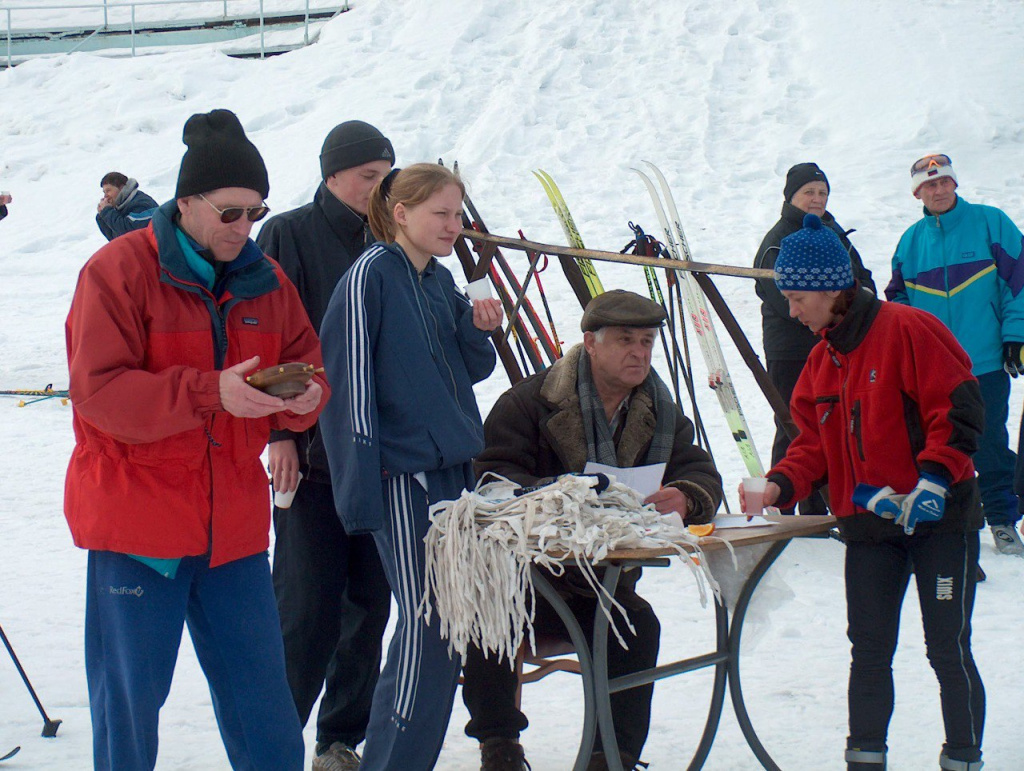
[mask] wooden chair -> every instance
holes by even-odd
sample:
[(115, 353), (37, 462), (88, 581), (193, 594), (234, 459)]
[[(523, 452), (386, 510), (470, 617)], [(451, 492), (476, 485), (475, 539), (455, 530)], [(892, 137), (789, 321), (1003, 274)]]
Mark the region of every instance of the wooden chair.
[[(522, 688), (524, 684), (536, 682), (555, 672), (562, 671), (581, 675), (580, 662), (575, 658), (564, 658), (575, 653), (575, 649), (569, 641), (560, 636), (537, 633), (536, 638), (536, 652), (530, 651), (529, 641), (524, 641), (519, 651), (515, 664), (519, 683), (516, 694), (516, 706), (520, 709)], [(533, 668), (526, 669), (527, 665)]]

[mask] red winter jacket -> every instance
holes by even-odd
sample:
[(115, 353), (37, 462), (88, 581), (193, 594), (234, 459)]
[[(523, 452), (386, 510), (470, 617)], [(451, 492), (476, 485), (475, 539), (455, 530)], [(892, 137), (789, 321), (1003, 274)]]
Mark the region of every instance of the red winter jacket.
[[(807, 497), (815, 482), (828, 481), (831, 508), (843, 527), (867, 535), (885, 521), (851, 503), (856, 484), (893, 487), (897, 493), (906, 494), (914, 488), (922, 471), (938, 474), (953, 485), (944, 520), (933, 527), (948, 529), (981, 526), (972, 459), (983, 423), (983, 404), (969, 358), (946, 327), (934, 315), (894, 303), (883, 303), (863, 289), (842, 321), (825, 334), (811, 353), (792, 395), (791, 412), (800, 432), (783, 459), (767, 475), (783, 490), (777, 503), (783, 508)], [(862, 514), (856, 522), (843, 519)]]
[[(238, 419), (222, 409), (219, 394), (219, 371), (259, 354), (261, 367), (296, 361), (322, 365), (320, 346), (296, 291), (279, 266), (249, 242), (225, 273), (219, 298), (197, 283), (175, 238), (174, 201), (156, 211), (151, 227), (120, 237), (98, 251), (83, 267), (65, 328), (76, 441), (66, 478), (65, 511), (76, 546), (157, 558), (172, 558), (209, 554), (212, 567), (267, 550), (270, 512), (268, 479), (260, 458), (272, 427), (303, 431), (315, 422), (320, 410), (301, 416), (286, 412), (259, 419)], [(330, 395), (325, 380), (320, 381), (325, 390), (320, 409)]]

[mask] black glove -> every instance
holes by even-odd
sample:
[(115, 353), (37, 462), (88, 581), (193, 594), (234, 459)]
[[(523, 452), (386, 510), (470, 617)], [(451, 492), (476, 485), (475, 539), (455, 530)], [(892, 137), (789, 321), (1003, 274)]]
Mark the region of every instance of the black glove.
[(1004, 369), (1011, 377), (1016, 378), (1021, 374), (1024, 374), (1024, 361), (1022, 361), (1022, 347), (1024, 343), (1013, 341), (1008, 341), (1003, 343), (1003, 365)]

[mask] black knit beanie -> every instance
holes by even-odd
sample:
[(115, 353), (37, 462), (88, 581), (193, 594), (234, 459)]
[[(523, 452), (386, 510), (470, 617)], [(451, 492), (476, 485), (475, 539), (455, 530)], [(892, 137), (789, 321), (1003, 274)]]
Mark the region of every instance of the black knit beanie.
[(351, 120), (338, 125), (328, 134), (323, 144), (320, 159), (323, 180), (337, 172), (373, 161), (386, 160), (394, 167), (395, 155), (391, 142), (374, 126), (359, 120)]
[(784, 197), (787, 202), (791, 202), (794, 194), (807, 183), (817, 181), (824, 182), (830, 193), (830, 186), (824, 172), (813, 162), (796, 164), (788, 171), (784, 191)]
[(222, 188), (236, 187), (257, 191), (265, 200), (269, 193), (269, 182), (266, 166), (257, 148), (249, 141), (237, 116), (227, 109), (217, 109), (210, 112), (192, 115), (184, 125), (183, 142), (188, 148), (182, 159), (175, 194), (177, 199)]

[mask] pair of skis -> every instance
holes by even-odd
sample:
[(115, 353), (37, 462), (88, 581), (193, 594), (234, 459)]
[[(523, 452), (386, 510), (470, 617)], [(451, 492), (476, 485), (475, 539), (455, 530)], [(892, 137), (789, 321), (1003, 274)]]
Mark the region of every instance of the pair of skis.
[[(681, 286), (693, 328), (708, 369), (709, 385), (715, 392), (745, 466), (751, 476), (763, 476), (764, 471), (724, 358), (721, 346), (704, 295), (692, 273), (684, 270), (673, 270), (675, 277)], [(679, 261), (692, 262), (692, 256), (673, 195), (663, 174), (653, 163), (644, 161), (658, 181), (657, 189), (650, 176), (643, 171), (634, 169), (648, 190), (671, 257)]]
[[(709, 372), (709, 385), (715, 392), (738, 450), (749, 473), (753, 476), (762, 476), (764, 472), (724, 358), (705, 298), (695, 278), (688, 271), (674, 270), (670, 272), (682, 289), (685, 304)], [(650, 177), (642, 171), (634, 170), (641, 177), (651, 197), (671, 257), (680, 261), (692, 262), (692, 258), (675, 201), (664, 175), (653, 163), (645, 162), (658, 181), (661, 195)], [(585, 247), (564, 198), (551, 176), (543, 171), (534, 171), (535, 175), (541, 183), (558, 217), (570, 246), (581, 249)], [(605, 291), (590, 259), (580, 259), (575, 262), (585, 282), (589, 299)]]

